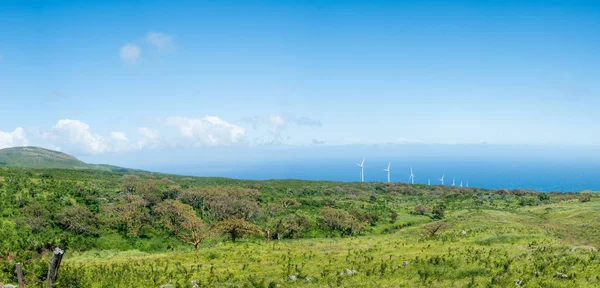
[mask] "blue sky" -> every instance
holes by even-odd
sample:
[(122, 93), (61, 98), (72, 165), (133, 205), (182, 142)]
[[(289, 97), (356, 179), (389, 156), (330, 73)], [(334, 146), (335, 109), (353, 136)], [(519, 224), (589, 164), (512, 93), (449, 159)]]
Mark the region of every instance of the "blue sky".
[(210, 149), (241, 150), (260, 155), (266, 147), (303, 147), (393, 143), (398, 144), (477, 145), (600, 146), (598, 107), (600, 100), (600, 5), (597, 1), (210, 1), (101, 1), (0, 1), (0, 148), (33, 144), (96, 160), (111, 159), (159, 151), (166, 157), (194, 151), (219, 159)]

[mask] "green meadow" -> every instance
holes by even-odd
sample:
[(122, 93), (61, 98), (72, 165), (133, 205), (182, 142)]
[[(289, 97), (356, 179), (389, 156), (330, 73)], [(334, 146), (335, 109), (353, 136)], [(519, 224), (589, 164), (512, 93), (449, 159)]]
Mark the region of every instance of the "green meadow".
[(59, 273), (57, 287), (411, 287), (600, 287), (600, 198), (598, 193), (587, 191), (576, 193), (543, 193), (521, 190), (502, 190), (380, 183), (349, 183), (285, 180), (269, 181), (246, 181), (218, 178), (199, 178), (147, 173), (123, 173), (110, 171), (1, 168), (0, 175), (1, 226), (0, 283), (16, 283), (15, 262), (24, 263), (27, 287), (42, 287), (52, 247), (59, 246), (67, 251)]

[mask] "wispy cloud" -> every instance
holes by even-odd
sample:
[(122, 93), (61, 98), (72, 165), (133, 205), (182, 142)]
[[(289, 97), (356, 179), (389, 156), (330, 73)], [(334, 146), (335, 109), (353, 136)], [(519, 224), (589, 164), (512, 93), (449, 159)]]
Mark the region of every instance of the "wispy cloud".
[(283, 133), (290, 125), (310, 127), (318, 127), (322, 126), (322, 122), (318, 120), (307, 117), (298, 117), (288, 113), (284, 114), (273, 114), (266, 116), (256, 116), (243, 118), (242, 121), (251, 124), (254, 129), (259, 129), (262, 127), (266, 127), (268, 133), (271, 137), (271, 139), (262, 142), (265, 144), (282, 144), (283, 140), (289, 139), (289, 136), (284, 138)]
[(141, 50), (139, 46), (130, 43), (125, 45), (121, 47), (119, 51), (119, 55), (122, 61), (128, 64), (136, 64), (141, 54)]
[(148, 44), (157, 48), (162, 51), (169, 51), (173, 50), (175, 46), (174, 47), (173, 37), (169, 35), (163, 33), (157, 32), (149, 32), (148, 34), (147, 32), (145, 39)]
[(316, 139), (312, 139), (312, 144), (315, 145), (321, 145), (326, 144), (326, 141), (324, 141)]

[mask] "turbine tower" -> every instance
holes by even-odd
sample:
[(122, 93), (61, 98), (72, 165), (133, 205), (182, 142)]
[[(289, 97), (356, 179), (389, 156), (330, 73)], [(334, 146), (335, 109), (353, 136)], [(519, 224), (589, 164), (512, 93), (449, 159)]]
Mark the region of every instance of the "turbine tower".
[(408, 176), (408, 181), (410, 181), (410, 184), (415, 184), (415, 174), (413, 174), (412, 169), (412, 167), (410, 167), (410, 176)]
[(455, 180), (453, 177), (452, 186), (455, 187), (456, 185), (455, 184)]
[(364, 182), (364, 163), (365, 159), (364, 157), (362, 161), (359, 165), (359, 163), (355, 163), (361, 168), (361, 182)]
[(439, 179), (441, 182), (442, 187), (444, 184), (444, 173), (441, 178)]
[(461, 180), (459, 187), (463, 187), (463, 181)]
[(431, 186), (430, 179), (429, 177), (428, 180), (428, 186)]
[(391, 161), (388, 165), (387, 169), (383, 169), (383, 171), (387, 172), (387, 181), (389, 184), (390, 180), (390, 173)]
[(467, 180), (466, 187), (467, 189), (469, 186), (469, 182)]

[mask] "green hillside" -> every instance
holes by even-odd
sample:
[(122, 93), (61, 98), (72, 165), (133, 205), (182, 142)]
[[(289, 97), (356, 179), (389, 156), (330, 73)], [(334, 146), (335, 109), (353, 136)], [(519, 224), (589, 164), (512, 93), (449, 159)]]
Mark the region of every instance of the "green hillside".
[(94, 169), (31, 169), (0, 167), (0, 283), (16, 283), (15, 263), (23, 263), (27, 287), (43, 287), (51, 251), (57, 246), (67, 250), (56, 287), (427, 287), (600, 287), (600, 193), (588, 191), (577, 193), (544, 193), (521, 190), (495, 190), (442, 186), (410, 185), (402, 183), (349, 183), (322, 181), (279, 180), (259, 181), (106, 171)]
[(98, 164), (89, 164), (79, 160), (75, 157), (65, 153), (46, 149), (38, 147), (15, 147), (11, 148), (0, 149), (0, 167), (39, 168), (81, 169), (90, 169), (108, 171), (127, 172), (140, 171), (131, 169), (108, 165)]

